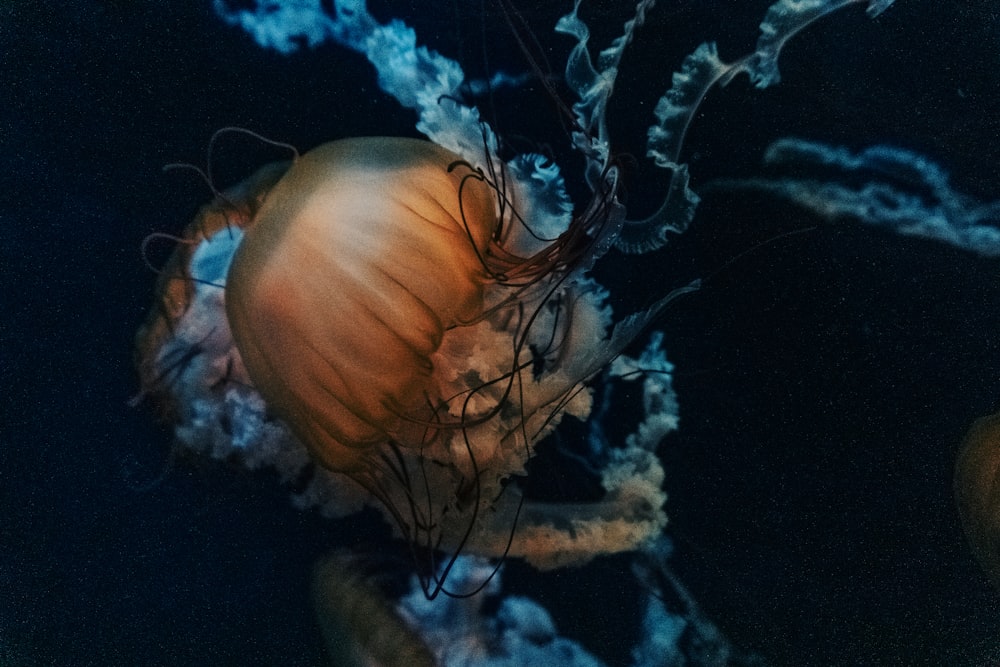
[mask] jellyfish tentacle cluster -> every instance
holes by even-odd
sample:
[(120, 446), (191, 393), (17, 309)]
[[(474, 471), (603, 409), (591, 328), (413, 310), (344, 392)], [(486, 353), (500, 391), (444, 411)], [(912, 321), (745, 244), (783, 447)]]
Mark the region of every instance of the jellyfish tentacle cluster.
[[(658, 210), (643, 220), (626, 220), (613, 242), (617, 249), (631, 253), (643, 253), (658, 249), (667, 242), (668, 233), (682, 233), (693, 218), (700, 197), (690, 189), (688, 169), (680, 158), (686, 132), (705, 95), (713, 86), (726, 84), (739, 74), (746, 73), (757, 88), (765, 88), (779, 82), (778, 58), (785, 43), (810, 24), (834, 11), (859, 2), (867, 2), (867, 13), (874, 18), (889, 6), (893, 0), (782, 0), (769, 8), (760, 26), (761, 34), (754, 52), (727, 64), (720, 58), (714, 42), (703, 43), (685, 59), (680, 70), (673, 75), (672, 85), (657, 102), (654, 113), (657, 122), (649, 128), (647, 135), (647, 155), (657, 166), (671, 171), (671, 179), (662, 204)], [(565, 79), (580, 100), (573, 106), (581, 128), (587, 131), (574, 133), (575, 148), (588, 157), (587, 180), (593, 190), (610, 160), (606, 108), (613, 91), (621, 55), (655, 2), (651, 0), (638, 3), (634, 18), (626, 23), (624, 34), (601, 52), (595, 66), (588, 50), (589, 30), (578, 14), (581, 2), (576, 2), (573, 12), (559, 20), (555, 30), (572, 36), (578, 41), (568, 59)]]
[[(948, 171), (929, 158), (908, 149), (887, 145), (874, 145), (858, 151), (801, 138), (787, 137), (773, 142), (764, 154), (764, 164), (777, 173), (769, 177), (722, 180), (711, 183), (713, 188), (758, 190), (790, 201), (829, 221), (854, 220), (902, 235), (932, 239), (987, 257), (1000, 256), (1000, 230), (995, 223), (1000, 217), (1000, 201), (981, 201), (952, 187)], [(806, 175), (821, 170), (829, 175), (823, 179)]]

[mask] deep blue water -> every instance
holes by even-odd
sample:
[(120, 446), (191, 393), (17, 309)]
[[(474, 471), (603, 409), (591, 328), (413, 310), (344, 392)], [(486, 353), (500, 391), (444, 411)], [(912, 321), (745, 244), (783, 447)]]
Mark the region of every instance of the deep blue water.
[[(307, 599), (309, 567), (332, 545), (379, 539), (360, 519), (341, 525), (295, 510), (272, 477), (170, 457), (170, 429), (155, 422), (150, 406), (128, 407), (138, 387), (131, 365), (131, 339), (152, 299), (154, 276), (141, 260), (140, 243), (152, 231), (180, 231), (210, 194), (196, 178), (160, 171), (167, 162), (203, 162), (207, 140), (218, 127), (239, 125), (306, 149), (325, 140), (361, 134), (414, 134), (412, 116), (379, 92), (365, 61), (332, 45), (286, 58), (259, 50), (244, 34), (223, 25), (204, 2), (78, 2), (65, 7), (15, 0), (0, 9), (0, 638), (1, 665), (314, 665), (321, 651)], [(999, 264), (927, 241), (904, 239), (852, 223), (820, 224), (793, 207), (744, 192), (707, 196), (689, 233), (655, 258), (609, 260), (605, 280), (631, 305), (698, 277), (707, 277), (704, 290), (679, 302), (662, 318), (682, 410), (682, 429), (664, 444), (677, 571), (731, 640), (781, 665), (988, 665), (1000, 660), (1000, 601), (965, 549), (951, 499), (951, 461), (967, 424), (1000, 404)], [(687, 151), (695, 184), (757, 172), (762, 149), (779, 136), (796, 135), (859, 147), (885, 141), (924, 152), (950, 169), (956, 188), (985, 200), (1000, 196), (999, 22), (991, 0), (960, 4), (899, 0), (874, 23), (856, 7), (827, 19), (796, 39), (783, 58), (783, 84), (761, 93), (740, 80), (710, 96), (690, 133)], [(718, 39), (724, 57), (747, 52), (766, 3), (679, 3), (662, 0), (626, 61), (612, 111), (618, 151), (639, 155), (653, 104), (684, 55), (703, 39)], [(612, 558), (593, 567), (539, 577), (512, 563), (508, 590), (529, 590), (551, 608), (562, 630), (612, 664), (626, 664), (637, 617), (627, 561)], [(407, 3), (377, 5), (379, 15), (411, 19), (422, 39), (474, 71), (526, 68), (499, 14), (448, 5), (437, 12)], [(536, 97), (533, 107), (495, 105), (501, 128), (565, 150), (553, 109)], [(275, 154), (236, 139), (216, 153), (217, 180), (232, 183)], [(547, 1), (525, 15), (557, 70), (569, 45), (549, 28), (568, 3)], [(638, 210), (655, 205), (659, 176), (639, 159), (627, 175), (628, 204)], [(628, 12), (598, 8), (595, 42), (612, 35)]]

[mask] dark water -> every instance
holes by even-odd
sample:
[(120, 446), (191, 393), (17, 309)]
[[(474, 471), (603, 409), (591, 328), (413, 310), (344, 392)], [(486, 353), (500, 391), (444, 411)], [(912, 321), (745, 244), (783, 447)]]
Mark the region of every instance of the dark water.
[[(328, 139), (369, 134), (413, 134), (413, 117), (379, 92), (364, 60), (333, 45), (288, 57), (264, 52), (213, 16), (209, 2), (100, 2), (54, 5), (15, 0), (0, 8), (0, 631), (0, 665), (313, 665), (320, 659), (319, 641), (306, 601), (309, 567), (332, 544), (362, 545), (380, 534), (359, 520), (338, 525), (296, 510), (271, 476), (169, 458), (170, 431), (127, 400), (138, 390), (130, 359), (131, 338), (152, 298), (153, 275), (142, 262), (138, 246), (150, 231), (179, 231), (209, 195), (196, 178), (160, 170), (174, 161), (203, 162), (208, 137), (221, 126), (240, 125), (306, 149)], [(963, 545), (951, 498), (951, 461), (966, 426), (1000, 404), (999, 264), (930, 242), (900, 238), (848, 222), (827, 226), (786, 205), (744, 193), (715, 193), (705, 200), (691, 232), (658, 257), (609, 261), (605, 279), (627, 301), (639, 303), (697, 276), (708, 277), (703, 291), (678, 303), (662, 320), (682, 408), (682, 429), (664, 445), (677, 571), (731, 639), (781, 665), (989, 665), (1000, 659), (1000, 604)], [(856, 6), (818, 24), (793, 42), (783, 60), (783, 84), (757, 92), (740, 80), (710, 96), (690, 132), (687, 153), (696, 187), (714, 178), (756, 174), (763, 147), (780, 136), (795, 135), (858, 147), (887, 141), (926, 153), (952, 171), (955, 188), (985, 200), (1000, 195), (999, 21), (992, 2), (900, 1), (873, 23)], [(611, 112), (618, 151), (640, 155), (653, 104), (684, 55), (703, 39), (718, 39), (724, 58), (747, 52), (766, 3), (677, 3), (662, 1), (627, 57)], [(552, 609), (561, 628), (611, 664), (626, 664), (635, 628), (634, 590), (625, 560), (540, 578), (513, 565), (509, 589), (528, 589)], [(526, 67), (498, 13), (448, 4), (437, 11), (406, 2), (373, 6), (378, 15), (412, 19), (422, 39), (478, 72)], [(504, 131), (564, 150), (565, 140), (543, 95), (521, 105), (491, 104)], [(277, 155), (235, 139), (217, 151), (216, 179), (229, 184)], [(549, 30), (566, 3), (547, 2), (524, 13), (557, 70), (568, 45)], [(638, 160), (628, 172), (628, 202), (636, 211), (655, 206), (659, 175)], [(628, 11), (596, 8), (595, 42), (613, 35)]]

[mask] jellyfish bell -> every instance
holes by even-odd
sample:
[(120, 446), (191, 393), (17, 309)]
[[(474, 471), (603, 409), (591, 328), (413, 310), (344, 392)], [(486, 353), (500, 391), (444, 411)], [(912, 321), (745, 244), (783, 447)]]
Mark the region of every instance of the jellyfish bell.
[(228, 322), (217, 316), (224, 305), (223, 288), (233, 249), (239, 245), (245, 227), (249, 225), (267, 194), (288, 168), (288, 162), (266, 164), (243, 181), (221, 193), (201, 208), (181, 236), (152, 235), (146, 239), (163, 238), (177, 242), (175, 249), (158, 274), (153, 305), (135, 337), (134, 359), (142, 389), (137, 399), (148, 398), (165, 420), (180, 423), (191, 409), (191, 396), (184, 378), (201, 375), (203, 384), (219, 387), (250, 382), (239, 356), (233, 353)]
[(422, 447), (433, 434), (428, 426), (438, 399), (434, 394), (431, 356), (439, 348), (445, 331), (481, 316), (486, 272), (481, 261), (498, 220), (488, 186), (448, 168), (461, 158), (429, 141), (395, 138), (355, 138), (329, 143), (314, 149), (295, 162), (273, 189), (253, 220), (233, 260), (227, 280), (226, 310), (235, 341), (255, 387), (322, 464), (331, 470), (363, 476), (377, 446), (389, 438), (403, 446)]
[(955, 467), (954, 488), (957, 505), (963, 527), (973, 553), (995, 587), (1000, 589), (1000, 412), (980, 418), (971, 426), (960, 448)]

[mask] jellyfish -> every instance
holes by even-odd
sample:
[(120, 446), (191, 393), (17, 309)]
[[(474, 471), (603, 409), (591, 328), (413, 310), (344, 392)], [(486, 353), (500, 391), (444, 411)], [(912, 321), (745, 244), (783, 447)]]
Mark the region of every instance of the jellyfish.
[[(260, 42), (283, 50), (309, 31), (308, 42), (327, 37), (364, 54), (376, 69), (381, 88), (415, 111), (424, 140), (383, 137), (347, 138), (322, 145), (286, 162), (266, 166), (204, 207), (186, 230), (159, 280), (159, 296), (137, 339), (137, 360), (145, 394), (156, 399), (184, 447), (218, 458), (237, 458), (249, 467), (272, 466), (297, 490), (297, 501), (339, 516), (373, 504), (408, 543), (428, 552), (522, 557), (541, 568), (583, 563), (599, 554), (633, 550), (657, 538), (666, 524), (663, 468), (654, 449), (677, 424), (677, 408), (661, 337), (653, 334), (645, 351), (633, 359), (623, 353), (675, 299), (698, 285), (677, 285), (644, 310), (622, 316), (609, 307), (609, 293), (589, 272), (612, 249), (626, 254), (654, 252), (687, 227), (699, 202), (680, 157), (687, 128), (708, 89), (745, 73), (758, 88), (778, 82), (777, 59), (785, 42), (815, 19), (862, 0), (782, 0), (769, 7), (755, 52), (730, 63), (722, 60), (714, 44), (704, 44), (688, 57), (657, 105), (647, 144), (649, 158), (671, 174), (661, 207), (645, 219), (632, 219), (619, 198), (622, 177), (605, 118), (620, 60), (654, 2), (642, 0), (618, 37), (593, 60), (578, 2), (555, 28), (574, 41), (564, 77), (573, 95), (571, 144), (585, 160), (582, 177), (590, 199), (574, 206), (558, 165), (543, 155), (511, 153), (464, 93), (488, 85), (516, 85), (517, 76), (468, 83), (458, 64), (417, 44), (414, 32), (399, 21), (379, 24), (360, 0), (338, 0), (328, 15), (322, 3), (268, 4), (257, 11), (216, 6), (221, 16), (252, 31)], [(624, 443), (610, 443), (597, 419), (572, 455), (597, 474), (603, 491), (598, 499), (576, 502), (543, 502), (526, 497), (519, 486), (540, 443), (566, 418), (586, 420), (596, 411), (597, 387), (642, 379), (644, 418)], [(448, 572), (429, 562), (426, 571), (440, 578), (424, 590), (434, 596)], [(888, 7), (890, 0), (873, 0), (866, 5), (872, 17)]]
[(341, 667), (350, 667), (366, 665), (402, 665), (416, 667), (433, 667), (437, 664), (431, 651), (423, 640), (388, 602), (374, 581), (365, 577), (355, 554), (337, 550), (323, 559), (314, 569), (312, 580), (312, 595), (314, 608), (331, 664)]
[(1000, 488), (1000, 415), (992, 414), (979, 419), (971, 426), (961, 446), (955, 469), (955, 494), (960, 517), (973, 554), (986, 572), (995, 587), (1000, 588)]

